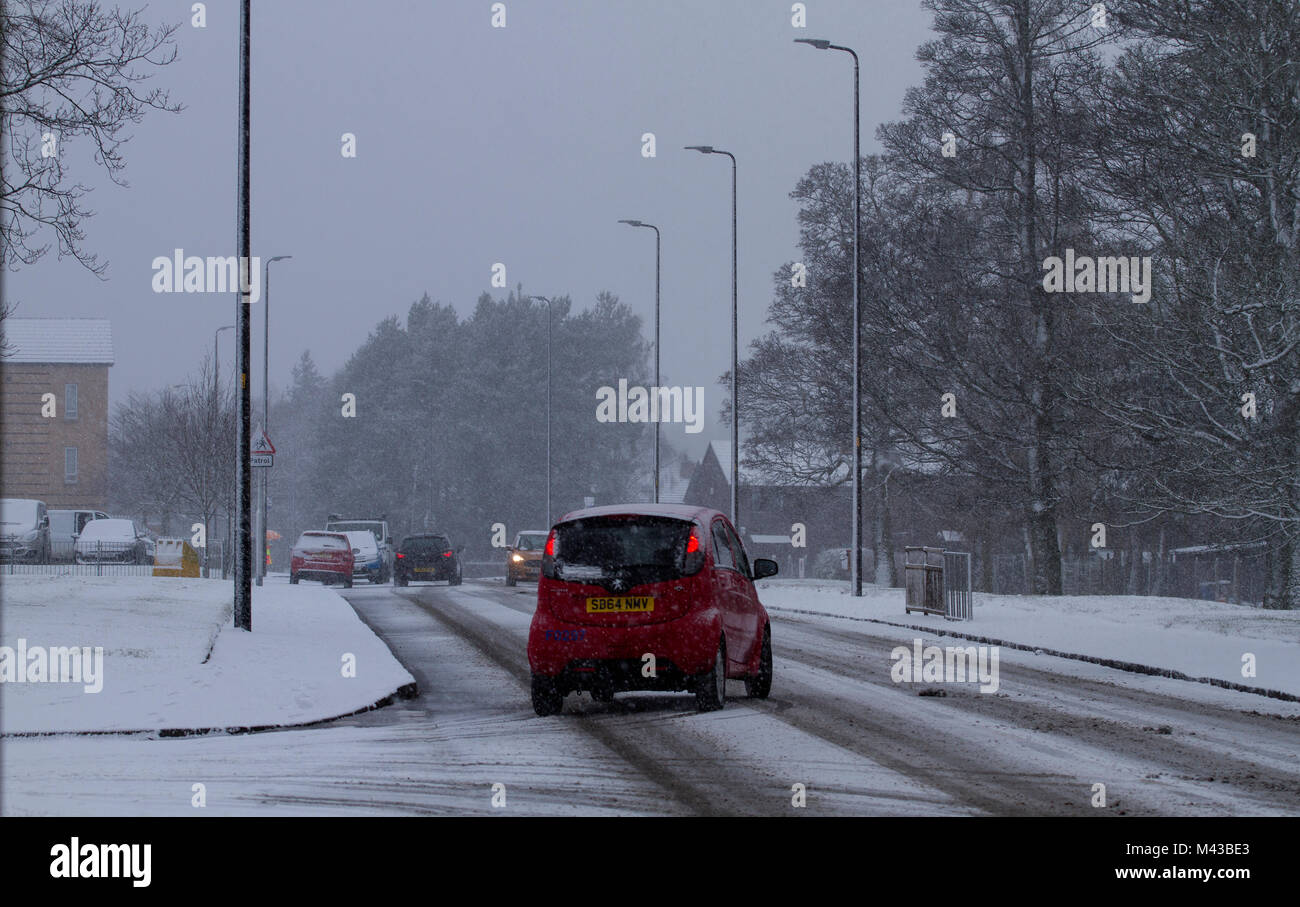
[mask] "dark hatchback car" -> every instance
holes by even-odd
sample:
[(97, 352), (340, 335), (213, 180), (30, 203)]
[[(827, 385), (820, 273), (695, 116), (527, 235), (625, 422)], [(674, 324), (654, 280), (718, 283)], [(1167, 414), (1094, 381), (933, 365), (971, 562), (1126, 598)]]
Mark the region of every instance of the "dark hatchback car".
[(559, 713), (566, 693), (586, 689), (599, 701), (610, 701), (616, 692), (636, 690), (689, 691), (695, 693), (697, 709), (707, 711), (724, 707), (726, 679), (743, 680), (749, 697), (766, 698), (771, 688), (773, 666), (770, 623), (753, 581), (777, 574), (777, 562), (762, 558), (751, 563), (729, 519), (717, 511), (694, 506), (637, 504), (591, 508), (567, 514), (551, 531), (544, 551), (537, 606), (531, 625), (527, 653), (532, 675), (532, 702), (539, 716)]
[(439, 533), (421, 533), (405, 536), (397, 549), (393, 572), (393, 581), (395, 586), (404, 586), (413, 581), (448, 581), (450, 585), (459, 585), (462, 581), (462, 567), (459, 555), (465, 546), (453, 547), (447, 536)]

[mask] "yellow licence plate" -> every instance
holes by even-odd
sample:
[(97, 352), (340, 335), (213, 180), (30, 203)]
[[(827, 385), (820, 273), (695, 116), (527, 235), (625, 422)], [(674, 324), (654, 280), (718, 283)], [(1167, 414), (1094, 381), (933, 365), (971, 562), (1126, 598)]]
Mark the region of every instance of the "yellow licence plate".
[(432, 567), (416, 567), (414, 572), (436, 572), (436, 568)]
[(654, 608), (654, 596), (630, 596), (608, 597), (588, 597), (586, 601), (586, 609), (588, 613), (615, 613), (652, 612)]

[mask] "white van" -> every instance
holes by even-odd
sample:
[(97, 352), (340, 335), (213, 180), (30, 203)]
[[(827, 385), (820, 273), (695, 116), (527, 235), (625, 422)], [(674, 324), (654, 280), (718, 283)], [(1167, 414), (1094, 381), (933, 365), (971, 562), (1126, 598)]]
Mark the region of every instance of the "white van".
[(52, 562), (73, 562), (75, 542), (87, 523), (93, 520), (109, 518), (107, 514), (100, 511), (85, 509), (54, 509), (48, 511), (49, 519), (51, 558)]
[(0, 560), (17, 561), (32, 563), (48, 563), (50, 556), (49, 518), (45, 502), (39, 500), (0, 498)]

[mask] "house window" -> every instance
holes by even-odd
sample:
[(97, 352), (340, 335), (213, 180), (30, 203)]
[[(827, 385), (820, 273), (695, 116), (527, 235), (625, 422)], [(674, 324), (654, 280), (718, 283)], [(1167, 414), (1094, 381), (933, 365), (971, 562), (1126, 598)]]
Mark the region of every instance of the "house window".
[(65, 447), (65, 484), (72, 484), (76, 483), (78, 479), (78, 447)]
[(70, 420), (76, 420), (78, 417), (78, 385), (74, 383), (65, 384), (65, 402), (64, 407), (65, 419)]

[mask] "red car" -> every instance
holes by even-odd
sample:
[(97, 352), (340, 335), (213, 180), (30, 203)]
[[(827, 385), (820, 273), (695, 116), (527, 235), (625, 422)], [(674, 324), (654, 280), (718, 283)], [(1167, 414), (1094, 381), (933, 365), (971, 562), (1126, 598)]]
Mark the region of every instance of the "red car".
[(354, 555), (351, 543), (343, 532), (307, 531), (302, 533), (291, 552), (290, 583), (297, 584), (300, 578), (316, 579), (328, 584), (340, 581), (346, 589), (353, 586)]
[(729, 519), (717, 511), (693, 506), (637, 504), (590, 508), (567, 514), (550, 531), (543, 554), (537, 606), (531, 625), (528, 646), (534, 710), (542, 716), (560, 713), (566, 693), (586, 689), (599, 701), (610, 701), (615, 692), (634, 690), (693, 691), (700, 712), (724, 707), (726, 679), (744, 680), (749, 697), (767, 698), (773, 674), (770, 621), (755, 591), (754, 580), (777, 574), (777, 562), (758, 558), (751, 564)]

